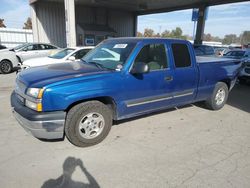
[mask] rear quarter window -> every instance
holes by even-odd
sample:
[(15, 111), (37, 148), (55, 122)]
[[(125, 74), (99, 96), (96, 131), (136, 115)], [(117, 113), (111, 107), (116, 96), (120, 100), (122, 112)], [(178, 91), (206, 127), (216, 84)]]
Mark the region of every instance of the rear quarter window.
[(178, 43), (173, 43), (171, 46), (172, 48), (174, 60), (175, 66), (176, 68), (189, 67), (191, 66), (191, 61), (189, 52), (188, 47), (186, 44)]

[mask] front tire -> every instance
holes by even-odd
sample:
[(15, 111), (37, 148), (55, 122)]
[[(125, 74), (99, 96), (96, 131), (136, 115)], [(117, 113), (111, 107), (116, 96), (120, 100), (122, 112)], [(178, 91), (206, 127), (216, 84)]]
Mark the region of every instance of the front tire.
[(229, 94), (228, 87), (225, 83), (221, 82), (220, 82), (215, 85), (215, 87), (213, 93), (209, 99), (207, 99), (206, 104), (209, 109), (214, 110), (218, 110), (222, 108), (225, 104), (228, 98), (228, 92)]
[(11, 72), (13, 68), (12, 63), (10, 61), (6, 60), (2, 60), (0, 63), (0, 72), (4, 74), (7, 74)]
[(97, 144), (104, 140), (108, 134), (111, 128), (112, 124), (112, 114), (110, 109), (104, 104), (98, 101), (89, 101), (77, 105), (70, 109), (67, 115), (65, 127), (65, 132), (66, 136), (71, 143), (77, 146), (82, 147), (86, 147)]

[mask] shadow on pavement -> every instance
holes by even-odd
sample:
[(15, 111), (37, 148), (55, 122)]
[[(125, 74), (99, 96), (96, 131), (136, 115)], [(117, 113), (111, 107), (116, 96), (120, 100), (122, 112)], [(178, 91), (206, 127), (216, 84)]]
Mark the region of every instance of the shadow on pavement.
[(230, 93), (229, 96), (227, 104), (234, 107), (246, 112), (250, 113), (250, 85), (237, 84)]
[[(90, 174), (84, 166), (82, 161), (81, 159), (77, 159), (73, 157), (69, 157), (64, 161), (63, 168), (63, 174), (56, 179), (50, 179), (46, 181), (45, 182), (42, 186), (41, 188), (100, 188), (99, 184), (97, 182), (94, 177)], [(72, 180), (72, 175), (78, 165), (87, 178), (89, 182), (88, 184), (86, 183), (76, 181)]]

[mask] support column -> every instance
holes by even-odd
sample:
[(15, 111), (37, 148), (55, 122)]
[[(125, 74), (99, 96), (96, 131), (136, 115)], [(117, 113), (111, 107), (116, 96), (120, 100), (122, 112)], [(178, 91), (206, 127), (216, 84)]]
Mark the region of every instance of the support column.
[(205, 19), (206, 15), (205, 17), (206, 6), (201, 6), (203, 7), (199, 7), (198, 20), (196, 30), (196, 38), (195, 36), (194, 44), (202, 44), (204, 32), (205, 25), (205, 21), (206, 17)]
[(66, 41), (67, 47), (71, 47), (76, 46), (76, 32), (75, 15), (75, 0), (64, 0), (65, 11), (65, 15), (66, 33)]
[(133, 34), (135, 38), (137, 35), (138, 19), (138, 17), (135, 13), (133, 16), (134, 16), (134, 27)]
[(35, 4), (32, 4), (30, 5), (31, 9), (31, 13), (32, 25), (33, 41), (36, 42), (40, 42), (39, 39), (39, 32), (37, 24), (37, 16), (35, 6)]

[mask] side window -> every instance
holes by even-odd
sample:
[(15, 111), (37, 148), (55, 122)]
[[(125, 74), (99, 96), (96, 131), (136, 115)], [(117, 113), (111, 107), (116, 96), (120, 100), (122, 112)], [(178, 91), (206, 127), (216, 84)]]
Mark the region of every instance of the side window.
[(45, 50), (46, 48), (44, 47), (46, 46), (42, 44), (38, 44), (38, 50)]
[(154, 70), (158, 70), (162, 69), (167, 68), (168, 65), (166, 53), (165, 46), (164, 44), (152, 44), (148, 45), (145, 45), (141, 50), (137, 56), (135, 60), (135, 63), (140, 62), (146, 63), (149, 67), (150, 71)]
[(80, 50), (74, 54), (72, 55), (76, 58), (74, 59), (80, 59), (86, 55), (89, 50), (85, 49), (81, 49), (83, 50)]
[(176, 43), (174, 43), (171, 45), (172, 47), (173, 54), (175, 65), (176, 68), (189, 67), (191, 66), (191, 61), (189, 52), (188, 48), (186, 44)]
[(37, 45), (30, 45), (25, 48), (23, 49), (26, 51), (31, 51), (39, 49), (37, 47)]
[(45, 49), (47, 50), (51, 49), (55, 49), (57, 48), (51, 45), (45, 45)]

